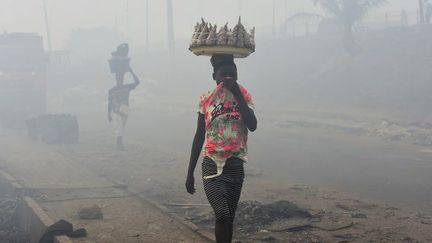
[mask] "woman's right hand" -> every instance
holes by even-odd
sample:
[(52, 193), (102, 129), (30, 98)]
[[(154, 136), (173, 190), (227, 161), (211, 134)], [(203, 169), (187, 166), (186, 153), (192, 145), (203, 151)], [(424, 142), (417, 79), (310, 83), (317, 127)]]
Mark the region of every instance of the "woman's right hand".
[(186, 185), (186, 189), (189, 194), (194, 194), (196, 190), (194, 184), (195, 180), (193, 175), (190, 175), (188, 174), (185, 185)]

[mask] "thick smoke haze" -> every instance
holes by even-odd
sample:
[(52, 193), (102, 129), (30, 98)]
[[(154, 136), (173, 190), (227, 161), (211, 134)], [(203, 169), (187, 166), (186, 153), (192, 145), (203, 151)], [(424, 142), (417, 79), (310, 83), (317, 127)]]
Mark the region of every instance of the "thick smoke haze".
[[(53, 49), (63, 49), (71, 31), (80, 28), (108, 27), (116, 29), (138, 43), (145, 43), (146, 0), (46, 0), (49, 20), (52, 35)], [(235, 22), (238, 16), (242, 15), (246, 24), (250, 26), (255, 26), (259, 29), (271, 28), (273, 21), (273, 2), (269, 0), (223, 0), (219, 1), (203, 0), (174, 0), (175, 39), (181, 39), (190, 38), (193, 24), (204, 16), (208, 19), (221, 25), (228, 21)], [(46, 35), (42, 0), (1, 0), (0, 19), (0, 30), (14, 32), (37, 32)], [(158, 46), (166, 42), (166, 1), (149, 0), (149, 31), (150, 41)], [(299, 12), (310, 12), (321, 13), (320, 9), (316, 7), (308, 0), (276, 0), (276, 25), (283, 21), (285, 15), (290, 16)], [(402, 8), (417, 11), (417, 1), (411, 0), (390, 0), (385, 11), (399, 14)], [(383, 13), (383, 9), (378, 11)]]
[[(0, 242), (30, 242), (19, 238), (42, 236), (44, 228), (28, 208), (39, 205), (37, 211), (53, 221), (65, 220), (88, 234), (81, 242), (113, 243), (117, 242), (200, 243), (217, 237), (234, 238), (233, 242), (432, 242), (432, 22), (432, 0), (0, 0)], [(194, 29), (202, 16), (206, 22)], [(5, 234), (15, 240), (4, 241)], [(230, 55), (213, 55), (217, 52)]]

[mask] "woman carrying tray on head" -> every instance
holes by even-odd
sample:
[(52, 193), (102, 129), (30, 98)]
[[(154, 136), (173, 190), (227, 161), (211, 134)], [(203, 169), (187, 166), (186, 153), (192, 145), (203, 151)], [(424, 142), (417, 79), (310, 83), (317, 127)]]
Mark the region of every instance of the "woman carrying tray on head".
[(111, 123), (113, 119), (112, 114), (115, 114), (114, 118), (116, 123), (116, 146), (118, 150), (124, 151), (125, 149), (123, 142), (124, 131), (129, 114), (129, 102), (130, 92), (136, 88), (140, 83), (139, 79), (130, 66), (128, 68), (128, 72), (132, 75), (134, 82), (128, 84), (124, 84), (124, 77), (126, 72), (119, 72), (115, 74), (116, 82), (117, 84), (109, 90), (108, 101), (108, 119)]
[(196, 133), (193, 142), (186, 184), (187, 191), (191, 194), (195, 193), (194, 180), (194, 171), (204, 144), (204, 159), (202, 165), (202, 171), (205, 193), (214, 211), (216, 218), (215, 235), (218, 243), (232, 242), (233, 224), (236, 210), (241, 193), (244, 176), (243, 164), (247, 161), (247, 143), (248, 131), (255, 131), (257, 127), (257, 120), (253, 111), (254, 107), (250, 93), (242, 86), (237, 83), (237, 68), (235, 64), (233, 55), (225, 54), (212, 55), (211, 62), (214, 69), (213, 78), (216, 82), (217, 87), (200, 98), (198, 113), (198, 121)]
[[(123, 142), (124, 131), (128, 117), (129, 113), (129, 102), (130, 92), (136, 88), (141, 82), (130, 66), (130, 59), (128, 56), (129, 50), (129, 46), (126, 42), (117, 47), (117, 50), (111, 53), (112, 57), (109, 61), (110, 65), (111, 72), (115, 74), (116, 82), (117, 84), (109, 90), (108, 103), (108, 119), (110, 123), (113, 119), (112, 115), (113, 113), (116, 123), (116, 143), (117, 149), (121, 150), (125, 150)], [(127, 71), (132, 75), (134, 82), (129, 84), (124, 84), (124, 78)]]

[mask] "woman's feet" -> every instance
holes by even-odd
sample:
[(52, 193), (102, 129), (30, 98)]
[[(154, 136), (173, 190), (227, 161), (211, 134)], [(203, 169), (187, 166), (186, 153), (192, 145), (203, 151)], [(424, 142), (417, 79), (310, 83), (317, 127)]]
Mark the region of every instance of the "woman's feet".
[(125, 151), (126, 150), (123, 143), (123, 137), (117, 137), (116, 145), (117, 149), (121, 151)]

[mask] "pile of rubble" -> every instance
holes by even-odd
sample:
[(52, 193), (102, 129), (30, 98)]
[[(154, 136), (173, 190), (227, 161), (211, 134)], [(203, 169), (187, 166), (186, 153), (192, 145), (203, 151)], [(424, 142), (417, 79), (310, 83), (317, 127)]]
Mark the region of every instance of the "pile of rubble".
[(281, 122), (277, 126), (284, 128), (295, 128), (299, 127), (304, 128), (315, 128), (331, 130), (354, 135), (376, 137), (388, 141), (400, 141), (421, 146), (432, 146), (432, 124), (428, 123), (413, 122), (413, 123), (402, 124), (385, 119), (379, 121), (354, 124), (338, 124), (321, 121), (305, 120), (292, 120)]
[(251, 232), (256, 232), (262, 229), (271, 227), (274, 222), (282, 220), (291, 220), (297, 222), (301, 221), (306, 222), (302, 219), (311, 219), (312, 215), (307, 209), (301, 208), (295, 204), (291, 202), (287, 201), (277, 201), (273, 203), (269, 204), (263, 204), (259, 202), (255, 201), (245, 201), (239, 203), (238, 208), (236, 215), (237, 224), (240, 231)]
[(416, 122), (407, 124), (401, 124), (385, 119), (378, 123), (373, 124), (368, 127), (368, 134), (376, 136), (381, 138), (385, 140), (396, 141), (406, 141), (410, 143), (415, 145), (426, 146), (432, 146), (432, 125), (428, 123), (420, 123)]
[[(244, 201), (239, 203), (236, 213), (236, 225), (237, 229), (241, 234), (248, 235), (255, 234), (258, 232), (263, 230), (276, 231), (279, 226), (280, 222), (284, 222), (284, 227), (288, 225), (289, 231), (299, 231), (308, 227), (313, 219), (313, 215), (306, 209), (300, 207), (292, 202), (286, 201), (277, 201), (269, 204), (265, 204), (255, 201)], [(212, 212), (206, 212), (195, 216), (189, 215), (189, 218), (197, 224), (206, 228), (212, 228), (214, 224), (214, 216)]]
[(22, 230), (17, 227), (17, 210), (20, 202), (18, 198), (10, 197), (6, 195), (1, 197), (0, 198), (0, 238), (1, 242), (9, 243), (26, 243), (30, 242), (28, 238), (22, 231)]
[(30, 119), (27, 122), (28, 133), (29, 137), (35, 140), (40, 140), (45, 143), (50, 144), (74, 144), (78, 142), (79, 136), (79, 127), (77, 117), (67, 114), (45, 114), (47, 115), (42, 115), (36, 118)]

